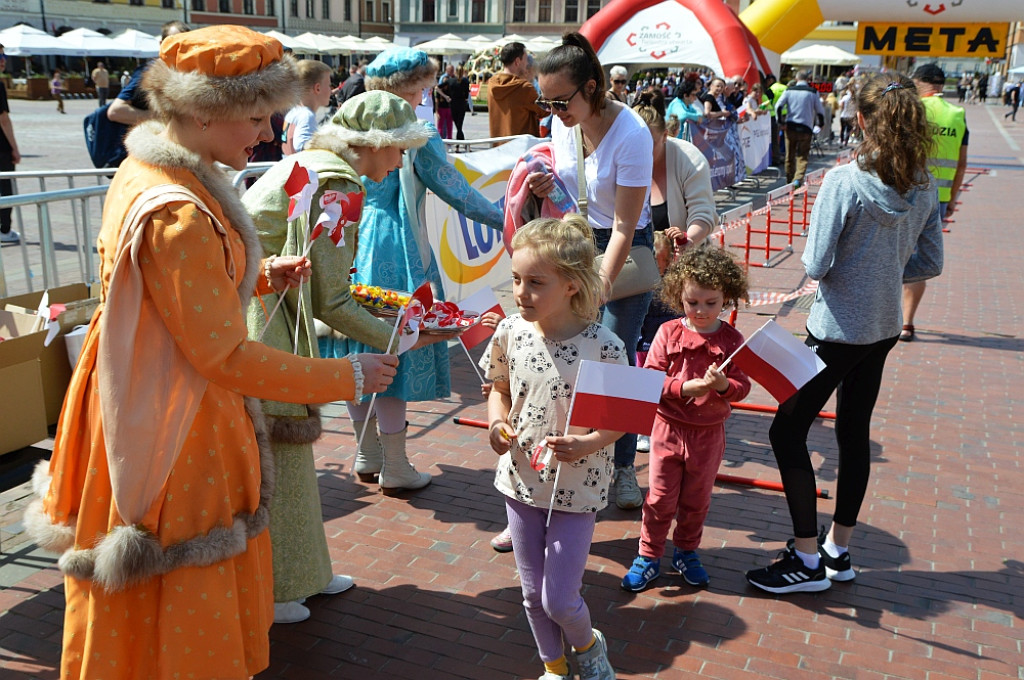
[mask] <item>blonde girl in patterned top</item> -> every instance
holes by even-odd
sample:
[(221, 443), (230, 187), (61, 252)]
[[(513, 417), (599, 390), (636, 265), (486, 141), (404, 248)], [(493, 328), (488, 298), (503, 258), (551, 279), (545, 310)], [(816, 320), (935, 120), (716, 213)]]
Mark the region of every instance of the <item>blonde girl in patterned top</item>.
[[(586, 219), (573, 214), (563, 220), (541, 219), (530, 222), (512, 238), (513, 295), (520, 313), (502, 320), (481, 363), (494, 386), (488, 398), (489, 442), (500, 457), (494, 486), (505, 496), (510, 530), (528, 618), (546, 671), (541, 680), (561, 680), (572, 677), (563, 649), (563, 636), (573, 647), (581, 680), (608, 680), (614, 678), (603, 634), (592, 628), (590, 613), (580, 593), (598, 510), (606, 506), (613, 468), (612, 445), (622, 433), (609, 431), (564, 430), (581, 359), (627, 364), (626, 355), (619, 337), (596, 322), (602, 286), (594, 266), (596, 247)], [(547, 467), (530, 463), (536, 447), (547, 447), (554, 455)], [(556, 464), (562, 464), (557, 489), (554, 484)], [(553, 495), (555, 508), (548, 526), (547, 515)]]

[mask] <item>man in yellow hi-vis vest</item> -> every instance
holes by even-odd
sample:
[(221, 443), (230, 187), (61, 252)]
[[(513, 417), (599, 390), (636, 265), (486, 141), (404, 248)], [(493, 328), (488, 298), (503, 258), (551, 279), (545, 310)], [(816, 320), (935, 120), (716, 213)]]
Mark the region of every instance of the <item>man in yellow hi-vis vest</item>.
[[(932, 130), (934, 145), (929, 162), (929, 169), (937, 181), (940, 206), (940, 217), (945, 217), (953, 213), (966, 168), (969, 132), (966, 125), (964, 109), (947, 102), (941, 97), (945, 82), (945, 72), (936, 64), (926, 64), (915, 70), (912, 77), (925, 106), (926, 114)], [(904, 284), (902, 297), (903, 327), (899, 340), (906, 342), (914, 339), (914, 317), (925, 291), (925, 281)]]

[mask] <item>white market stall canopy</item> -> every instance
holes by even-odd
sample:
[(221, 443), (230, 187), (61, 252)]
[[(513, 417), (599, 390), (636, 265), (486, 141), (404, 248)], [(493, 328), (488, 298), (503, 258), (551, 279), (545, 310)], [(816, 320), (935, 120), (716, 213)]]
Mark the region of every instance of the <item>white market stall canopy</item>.
[(341, 54), (344, 50), (332, 39), (328, 36), (306, 32), (292, 39), (292, 49), (295, 53), (306, 54)]
[(781, 63), (798, 66), (842, 66), (855, 65), (861, 63), (861, 58), (854, 54), (832, 45), (815, 44), (803, 48), (784, 52), (781, 56)]
[(113, 57), (133, 57), (138, 55), (130, 48), (122, 46), (104, 35), (87, 28), (78, 28), (58, 36), (58, 40), (75, 50), (74, 54), (80, 56)]
[(264, 34), (279, 41), (285, 49), (293, 50), (294, 52), (296, 45), (295, 38), (274, 30), (265, 31)]
[(355, 53), (360, 53), (373, 50), (367, 50), (365, 43), (362, 39), (354, 36), (344, 36), (342, 37), (331, 37), (334, 43), (343, 50), (343, 54), (349, 55)]
[(307, 32), (295, 37), (285, 35), (269, 30), (266, 35), (276, 38), (287, 48), (298, 54), (344, 55), (370, 53), (376, 53), (394, 47), (393, 43), (381, 38), (373, 38), (366, 40), (353, 36), (331, 36)]
[(384, 38), (378, 36), (374, 36), (363, 40), (363, 44), (362, 51), (370, 53), (377, 53), (396, 48), (398, 46)]
[(561, 41), (543, 36), (538, 36), (525, 43), (527, 48), (535, 54), (540, 55), (546, 54), (555, 48), (561, 45)]
[(159, 38), (143, 32), (133, 29), (128, 29), (123, 32), (115, 36), (111, 37), (111, 40), (123, 47), (131, 49), (133, 53), (129, 56), (140, 58), (148, 58), (157, 56), (159, 52), (159, 46), (160, 42)]
[(431, 54), (449, 55), (456, 54), (470, 54), (476, 49), (473, 45), (453, 34), (449, 33), (432, 40), (415, 45), (415, 48)]
[(77, 50), (54, 37), (38, 29), (25, 25), (18, 25), (0, 31), (0, 44), (4, 45), (6, 55), (11, 56), (27, 57), (41, 55), (74, 56), (80, 54)]

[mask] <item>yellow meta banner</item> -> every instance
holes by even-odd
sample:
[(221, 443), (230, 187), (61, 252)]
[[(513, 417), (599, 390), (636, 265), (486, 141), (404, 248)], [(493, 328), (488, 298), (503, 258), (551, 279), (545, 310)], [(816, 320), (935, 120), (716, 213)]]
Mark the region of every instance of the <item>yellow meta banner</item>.
[(1008, 32), (1008, 23), (935, 24), (931, 23), (891, 23), (881, 24), (859, 23), (858, 30), (856, 54), (877, 54), (895, 56), (947, 56), (984, 58), (1004, 56)]

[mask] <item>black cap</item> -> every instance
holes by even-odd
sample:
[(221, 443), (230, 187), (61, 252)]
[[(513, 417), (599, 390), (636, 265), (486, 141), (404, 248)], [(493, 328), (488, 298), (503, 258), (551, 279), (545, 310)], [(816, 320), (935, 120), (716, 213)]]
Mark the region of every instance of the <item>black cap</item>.
[(944, 71), (937, 64), (931, 63), (920, 66), (916, 69), (912, 75), (912, 79), (921, 81), (925, 83), (936, 85), (944, 85), (946, 77)]

